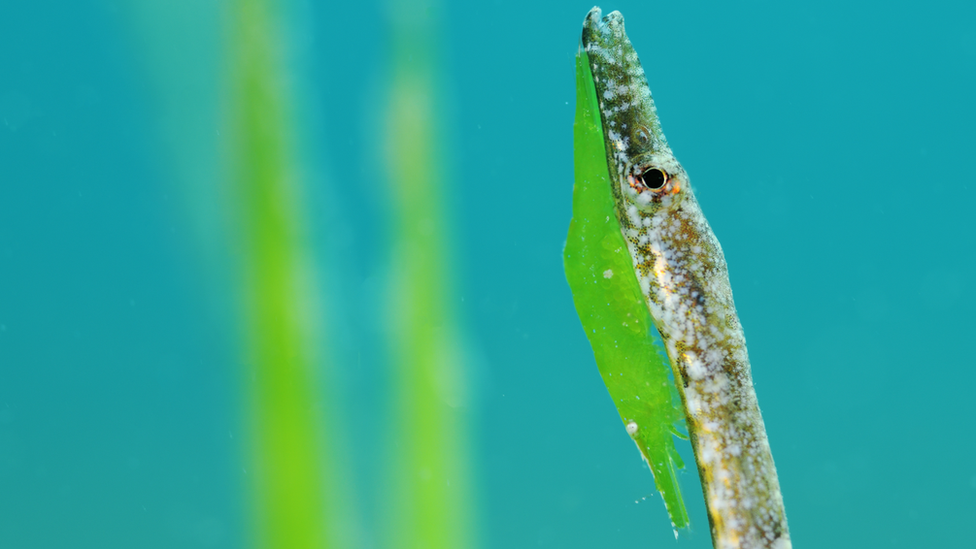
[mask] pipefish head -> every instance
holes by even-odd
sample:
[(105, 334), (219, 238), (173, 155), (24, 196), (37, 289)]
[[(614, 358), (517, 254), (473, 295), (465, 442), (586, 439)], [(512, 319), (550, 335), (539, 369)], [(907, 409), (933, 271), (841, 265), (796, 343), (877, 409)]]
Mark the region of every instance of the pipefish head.
[(609, 173), (616, 182), (613, 191), (619, 209), (626, 202), (634, 205), (646, 212), (679, 202), (689, 188), (687, 175), (672, 153), (661, 128), (656, 109), (641, 63), (624, 29), (624, 18), (617, 10), (603, 16), (600, 8), (594, 7), (585, 18), (581, 40), (582, 47), (587, 54), (595, 86), (604, 135)]

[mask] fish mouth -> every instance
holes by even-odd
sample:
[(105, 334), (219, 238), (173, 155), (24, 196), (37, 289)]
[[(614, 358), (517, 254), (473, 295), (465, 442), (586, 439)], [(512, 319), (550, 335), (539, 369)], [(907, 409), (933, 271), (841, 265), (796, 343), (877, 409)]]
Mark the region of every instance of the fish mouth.
[(584, 23), (584, 27), (591, 24), (599, 26), (601, 24), (602, 10), (599, 6), (594, 6), (588, 13), (585, 19)]
[(584, 20), (582, 38), (582, 43), (584, 48), (593, 45), (597, 45), (603, 47), (610, 45), (614, 39), (619, 42), (622, 38), (626, 36), (624, 29), (624, 19), (622, 15), (619, 11), (612, 11), (604, 17), (601, 8), (595, 6), (590, 11)]

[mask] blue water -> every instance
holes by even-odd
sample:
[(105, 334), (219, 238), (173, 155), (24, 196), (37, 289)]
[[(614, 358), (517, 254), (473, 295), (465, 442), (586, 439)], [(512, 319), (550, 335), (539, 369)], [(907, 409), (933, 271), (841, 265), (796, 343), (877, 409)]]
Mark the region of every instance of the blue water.
[[(626, 1), (601, 7), (622, 10), (632, 42), (641, 55), (671, 146), (690, 174), (699, 200), (725, 250), (796, 547), (971, 547), (976, 507), (976, 358), (973, 353), (976, 262), (976, 179), (972, 163), (976, 142), (976, 5), (970, 2), (703, 3)], [(0, 548), (248, 547), (240, 326), (233, 295), (232, 249), (221, 207), (222, 21), (218, 4), (183, 0), (127, 8), (113, 2), (40, 0), (0, 6)], [(624, 430), (599, 377), (562, 273), (561, 250), (570, 216), (575, 53), (581, 22), (591, 3), (485, 3), (419, 7), (438, 21), (443, 129), (456, 308), (469, 346), (479, 539), (482, 547), (668, 547), (676, 543), (649, 474)], [(306, 209), (336, 359), (328, 375), (351, 423), (348, 438), (364, 547), (375, 547), (387, 490), (381, 483), (384, 445), (364, 426), (384, 422), (382, 396), (375, 389), (387, 368), (375, 317), (391, 270), (379, 133), (390, 62), (386, 3), (341, 4), (290, 3), (286, 44), (301, 121)], [(677, 547), (711, 546), (693, 467), (682, 478), (695, 529)]]

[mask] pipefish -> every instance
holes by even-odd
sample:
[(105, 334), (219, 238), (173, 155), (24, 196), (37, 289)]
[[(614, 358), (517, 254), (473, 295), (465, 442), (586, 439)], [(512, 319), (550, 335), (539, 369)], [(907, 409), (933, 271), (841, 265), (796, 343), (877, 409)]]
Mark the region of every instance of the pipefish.
[[(666, 349), (681, 400), (707, 507), (713, 543), (716, 548), (791, 548), (784, 504), (770, 448), (754, 390), (744, 335), (735, 308), (724, 254), (693, 193), (689, 177), (672, 152), (663, 133), (644, 70), (625, 31), (623, 16), (616, 11), (604, 16), (599, 8), (593, 8), (584, 20), (580, 55), (588, 63), (602, 128), (608, 178), (614, 210), (640, 292)], [(640, 424), (627, 424), (627, 431), (637, 440)]]

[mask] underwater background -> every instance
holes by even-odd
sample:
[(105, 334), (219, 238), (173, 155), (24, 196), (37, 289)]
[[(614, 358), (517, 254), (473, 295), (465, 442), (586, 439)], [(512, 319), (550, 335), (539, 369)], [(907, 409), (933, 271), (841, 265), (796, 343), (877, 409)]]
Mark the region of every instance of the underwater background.
[[(40, 1), (0, 4), (0, 548), (242, 547), (711, 547), (694, 465), (680, 476), (693, 525), (675, 541), (661, 500), (601, 381), (563, 274), (561, 253), (571, 215), (575, 53), (588, 3), (330, 2), (252, 0)], [(976, 171), (976, 5), (971, 2), (822, 2), (810, 4), (622, 1), (600, 7), (620, 11), (643, 62), (665, 131), (724, 250), (796, 547), (971, 547), (976, 513), (976, 317)]]

